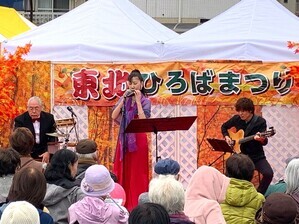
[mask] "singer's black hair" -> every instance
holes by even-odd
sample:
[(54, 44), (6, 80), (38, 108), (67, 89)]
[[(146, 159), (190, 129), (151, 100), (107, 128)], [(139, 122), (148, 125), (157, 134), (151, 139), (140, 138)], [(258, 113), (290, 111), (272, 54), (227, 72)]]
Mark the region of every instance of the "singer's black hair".
[[(128, 77), (128, 81), (131, 82), (133, 78), (133, 77), (137, 77), (142, 83), (144, 80), (142, 76), (140, 71), (137, 69), (133, 69), (135, 70), (132, 70)], [(146, 96), (146, 94), (144, 86), (143, 85), (140, 91), (142, 92), (142, 94)]]

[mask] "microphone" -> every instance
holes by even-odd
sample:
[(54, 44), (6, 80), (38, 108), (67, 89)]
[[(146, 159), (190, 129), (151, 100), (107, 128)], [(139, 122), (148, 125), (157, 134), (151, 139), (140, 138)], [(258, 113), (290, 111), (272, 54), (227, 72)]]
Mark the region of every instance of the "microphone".
[(125, 92), (124, 97), (124, 98), (133, 96), (135, 93), (136, 92), (130, 89), (129, 89)]
[(77, 117), (77, 116), (74, 112), (71, 106), (67, 106), (67, 110), (71, 112), (71, 115)]

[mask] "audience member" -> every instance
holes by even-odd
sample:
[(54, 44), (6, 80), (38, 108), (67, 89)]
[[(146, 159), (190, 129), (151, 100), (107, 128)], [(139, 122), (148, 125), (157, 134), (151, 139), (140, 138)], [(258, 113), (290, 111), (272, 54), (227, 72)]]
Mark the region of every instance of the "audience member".
[(45, 175), (47, 182), (47, 190), (45, 198), (43, 202), (46, 207), (47, 207), (55, 222), (55, 224), (68, 224), (68, 208), (74, 203), (78, 201), (84, 197), (84, 194), (79, 187), (75, 184), (75, 178), (77, 171), (78, 162), (78, 158), (76, 154), (70, 150), (66, 149), (61, 149), (54, 154), (52, 158), (45, 171)]
[(40, 224), (39, 215), (37, 210), (34, 206), (29, 203), (25, 201), (16, 201), (18, 202), (13, 202), (9, 204), (3, 213), (2, 218), (1, 216), (0, 224)]
[(230, 180), (231, 179), (227, 177), (214, 168), (209, 166), (200, 166), (195, 172), (192, 176), (186, 190), (185, 197), (185, 205), (184, 210), (185, 214), (189, 217), (192, 222), (203, 224), (226, 224), (225, 220), (222, 214), (221, 208), (219, 203), (223, 202), (225, 200), (225, 196)]
[[(280, 192), (285, 193), (287, 187), (284, 179), (279, 180), (277, 183), (276, 183), (269, 186), (265, 194), (265, 197), (269, 196), (272, 193), (276, 192)], [(294, 156), (296, 157), (291, 157), (286, 160), (286, 166), (287, 166), (289, 162), (293, 159), (298, 159), (299, 157), (299, 156)]]
[(263, 195), (257, 192), (254, 186), (250, 181), (252, 180), (254, 174), (255, 166), (251, 159), (247, 155), (243, 154), (234, 154), (226, 160), (226, 176), (231, 177), (230, 183), (227, 189), (226, 194), (225, 201), (221, 205), (222, 211), (227, 224), (237, 224), (241, 223), (254, 224), (255, 222), (255, 215), (257, 211), (261, 208), (263, 203), (265, 199)]
[(44, 207), (42, 203), (46, 193), (46, 180), (42, 172), (41, 172), (35, 168), (31, 167), (26, 167), (18, 171), (14, 176), (13, 181), (7, 199), (8, 203), (3, 205), (0, 209), (0, 215), (6, 210), (8, 205), (13, 202), (18, 201), (26, 201), (32, 204), (38, 211), (40, 219), (40, 224), (54, 224), (53, 218), (47, 213), (43, 212)]
[(297, 212), (297, 208), (296, 203), (292, 197), (284, 193), (278, 192), (274, 192), (266, 198), (266, 200), (263, 206), (256, 214), (256, 223), (259, 224), (296, 224), (299, 223), (295, 221), (296, 216)]
[(35, 160), (31, 157), (32, 149), (34, 145), (34, 138), (31, 132), (28, 128), (23, 127), (19, 127), (14, 130), (9, 139), (10, 144), (12, 148), (16, 150), (20, 155), (21, 163), (20, 169), (24, 168), (25, 167), (33, 167), (37, 169), (42, 172), (44, 171), (44, 167), (46, 167), (46, 163), (43, 163)]
[(165, 158), (167, 159), (162, 159), (160, 160), (155, 164), (154, 169), (155, 173), (159, 175), (174, 175), (174, 176), (178, 175), (178, 174), (180, 170), (180, 166), (178, 162), (170, 158)]
[(162, 205), (154, 203), (146, 202), (148, 203), (141, 204), (135, 207), (130, 214), (129, 219), (129, 224), (170, 224), (170, 219), (169, 215), (166, 210)]
[(145, 203), (150, 202), (148, 192), (144, 192), (140, 194), (138, 198), (138, 205)]
[(297, 157), (296, 159), (292, 159), (289, 163), (285, 171), (285, 181), (287, 186), (286, 193), (290, 195), (295, 201), (297, 205), (297, 212), (296, 223), (299, 223), (299, 160)]
[(163, 177), (157, 178), (152, 179), (149, 186), (149, 194), (148, 192), (150, 202), (156, 203), (161, 205), (165, 208), (168, 213), (170, 217), (170, 223), (179, 223), (184, 224), (192, 223), (187, 216), (183, 212), (185, 201), (185, 192), (182, 184), (169, 175), (164, 175)]
[(105, 200), (113, 190), (115, 186), (114, 182), (110, 175), (110, 173), (106, 167), (102, 165), (92, 165), (86, 170), (84, 178), (81, 183), (81, 189), (86, 196), (81, 200), (77, 202), (70, 206), (69, 211), (69, 223), (73, 224), (77, 222), (80, 224), (86, 224), (105, 223), (114, 224), (127, 223), (128, 219), (128, 213), (125, 208), (120, 206), (116, 203), (105, 203)]
[(15, 150), (11, 148), (7, 149), (1, 148), (0, 151), (0, 204), (1, 204), (5, 203), (12, 183), (12, 180), (17, 168), (20, 166), (20, 155)]
[(97, 164), (97, 145), (95, 141), (88, 139), (84, 139), (79, 141), (75, 148), (78, 158), (78, 167), (76, 177), (76, 182), (80, 184), (84, 176), (86, 169), (92, 165)]
[[(180, 170), (180, 166), (178, 162), (170, 158), (165, 158), (167, 159), (162, 159), (157, 162), (154, 167), (154, 170), (157, 175), (156, 178), (162, 177), (166, 175), (168, 175), (175, 178), (176, 179), (178, 179), (178, 174)], [(141, 204), (146, 202), (150, 202), (148, 195), (148, 192), (144, 192), (140, 194), (138, 198), (138, 204)]]

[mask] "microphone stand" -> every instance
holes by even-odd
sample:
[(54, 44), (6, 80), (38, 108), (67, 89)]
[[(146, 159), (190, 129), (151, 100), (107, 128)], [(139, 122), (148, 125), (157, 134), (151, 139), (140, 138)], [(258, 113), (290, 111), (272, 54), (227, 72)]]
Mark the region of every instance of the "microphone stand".
[(74, 120), (73, 114), (72, 113), (73, 125), (72, 127), (69, 131), (68, 128), (68, 124), (66, 127), (66, 133), (63, 132), (60, 128), (56, 127), (57, 131), (61, 133), (60, 134), (64, 136), (64, 143), (62, 149), (67, 149), (68, 144), (71, 131), (75, 128), (75, 132), (76, 131), (75, 124), (76, 124)]
[(123, 106), (122, 109), (122, 113), (123, 111), (122, 116), (123, 116), (122, 119), (121, 123), (125, 124), (123, 126), (123, 130), (121, 130), (122, 132), (123, 138), (122, 153), (121, 158), (122, 156), (122, 173), (124, 172), (125, 164), (125, 158), (126, 142), (126, 135), (125, 131), (126, 127), (126, 120), (127, 120), (126, 116), (127, 112), (126, 107), (127, 98), (125, 95), (124, 100)]
[[(71, 114), (73, 122), (73, 126), (71, 130), (70, 131), (74, 128), (75, 132), (75, 137), (76, 135), (77, 144), (79, 142), (79, 138), (77, 129), (76, 125), (78, 121), (78, 119), (75, 115), (74, 113)], [(77, 118), (77, 122), (75, 122), (75, 116)]]

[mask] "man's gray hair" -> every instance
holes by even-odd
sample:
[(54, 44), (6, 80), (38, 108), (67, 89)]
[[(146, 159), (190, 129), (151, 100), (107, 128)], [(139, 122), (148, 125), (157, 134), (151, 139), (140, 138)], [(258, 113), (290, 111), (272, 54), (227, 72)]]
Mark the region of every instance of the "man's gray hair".
[(29, 103), (34, 100), (37, 101), (40, 106), (44, 105), (43, 104), (42, 101), (39, 97), (35, 96), (34, 96), (30, 98), (27, 103), (27, 106), (29, 106)]

